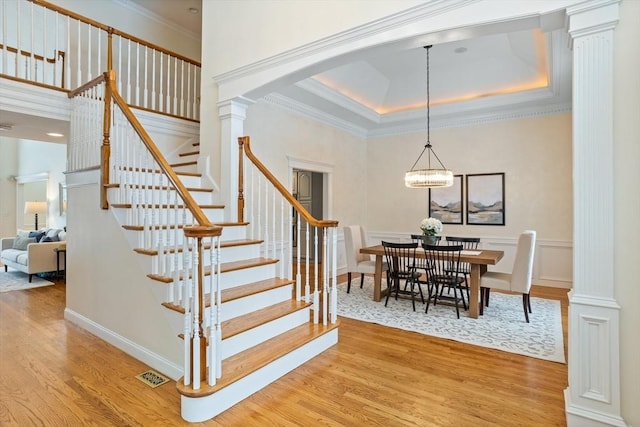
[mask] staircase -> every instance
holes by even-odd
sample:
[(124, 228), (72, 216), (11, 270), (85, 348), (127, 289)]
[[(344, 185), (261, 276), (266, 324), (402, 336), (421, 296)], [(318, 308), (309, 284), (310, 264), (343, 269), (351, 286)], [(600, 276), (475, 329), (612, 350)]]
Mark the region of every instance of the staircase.
[[(213, 204), (213, 190), (202, 186), (201, 175), (196, 171), (199, 143), (185, 144), (171, 166), (189, 192), (212, 223), (223, 227), (220, 239), (220, 302), (219, 306), (221, 338), (220, 356), (222, 361), (220, 376), (213, 386), (203, 381), (198, 390), (177, 380), (177, 389), (181, 395), (182, 415), (185, 420), (195, 422), (210, 419), (337, 343), (338, 335), (338, 323), (315, 323), (311, 300), (296, 298), (295, 280), (278, 277), (279, 258), (265, 256), (264, 240), (247, 237), (248, 222), (227, 222), (224, 218), (224, 205)], [(176, 334), (183, 338), (185, 307), (178, 302), (181, 298), (172, 287), (177, 276), (184, 276), (183, 270), (174, 271), (160, 258), (169, 256), (174, 266), (181, 266), (193, 247), (184, 252), (184, 242), (178, 242), (178, 247), (169, 244), (170, 239), (184, 239), (184, 233), (175, 231), (176, 227), (157, 221), (172, 216), (172, 201), (160, 196), (144, 193), (155, 189), (161, 196), (169, 189), (156, 178), (147, 176), (155, 172), (133, 164), (128, 169), (140, 175), (130, 187), (139, 199), (151, 201), (157, 209), (156, 218), (149, 227), (135, 224), (130, 219), (136, 216), (131, 203), (112, 203), (111, 207), (126, 234), (131, 246), (149, 273), (148, 279), (167, 285), (168, 300), (159, 302), (170, 311), (170, 322)], [(151, 239), (144, 232), (151, 227), (160, 235), (165, 234), (165, 249), (149, 249), (145, 243)], [(119, 185), (109, 185), (108, 193), (109, 200), (118, 200)], [(205, 277), (209, 279), (206, 289), (211, 289), (212, 275), (211, 262), (205, 265)], [(203, 260), (211, 260), (211, 243), (203, 246)], [(205, 319), (210, 319), (210, 294), (207, 294)]]

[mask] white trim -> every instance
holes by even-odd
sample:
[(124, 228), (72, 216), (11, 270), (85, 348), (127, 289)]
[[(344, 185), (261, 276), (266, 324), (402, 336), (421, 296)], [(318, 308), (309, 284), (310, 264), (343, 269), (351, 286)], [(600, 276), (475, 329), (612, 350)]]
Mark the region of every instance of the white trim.
[(66, 307), (64, 313), (64, 318), (114, 346), (140, 361), (155, 369), (174, 380), (177, 380), (183, 376), (183, 371), (181, 366), (175, 364), (161, 356), (118, 334)]
[(43, 172), (41, 173), (33, 174), (17, 176), (15, 177), (15, 181), (19, 184), (34, 182), (48, 181), (49, 177), (49, 173), (47, 172)]

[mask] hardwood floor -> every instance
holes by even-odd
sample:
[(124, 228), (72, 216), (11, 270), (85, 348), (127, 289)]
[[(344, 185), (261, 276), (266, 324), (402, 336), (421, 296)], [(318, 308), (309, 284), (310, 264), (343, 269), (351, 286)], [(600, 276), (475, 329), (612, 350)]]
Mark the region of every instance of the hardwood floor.
[[(217, 426), (565, 426), (563, 391), (567, 384), (567, 365), (463, 344), (342, 318), (339, 344), (214, 419), (200, 425)], [(180, 399), (173, 382), (152, 389), (133, 377), (149, 367), (63, 319), (65, 303), (65, 284), (57, 282), (55, 286), (0, 293), (0, 426), (166, 426), (189, 425), (180, 418)], [(535, 287), (532, 296), (561, 300), (566, 345), (567, 298), (565, 290)]]

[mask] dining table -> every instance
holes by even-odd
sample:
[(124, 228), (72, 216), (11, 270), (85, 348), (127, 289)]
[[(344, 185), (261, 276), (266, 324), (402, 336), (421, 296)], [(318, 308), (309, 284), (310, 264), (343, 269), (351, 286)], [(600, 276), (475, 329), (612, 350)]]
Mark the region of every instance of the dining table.
[[(469, 317), (474, 318), (478, 318), (480, 311), (480, 278), (487, 270), (487, 266), (496, 264), (504, 257), (504, 251), (496, 250), (476, 249), (478, 250), (462, 250), (460, 257), (460, 262), (465, 262), (470, 264), (470, 277), (469, 284), (470, 288), (469, 305)], [(384, 249), (382, 244), (361, 248), (359, 253), (375, 256), (374, 291), (373, 300), (377, 302), (385, 295), (388, 289), (382, 290), (382, 266), (384, 255)], [(416, 258), (426, 258), (425, 251), (419, 248), (416, 252)]]

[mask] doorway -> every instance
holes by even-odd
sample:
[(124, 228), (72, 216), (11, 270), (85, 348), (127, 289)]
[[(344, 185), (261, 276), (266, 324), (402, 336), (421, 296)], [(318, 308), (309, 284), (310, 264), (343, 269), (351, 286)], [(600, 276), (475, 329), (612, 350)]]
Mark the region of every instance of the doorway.
[[(322, 173), (307, 170), (293, 169), (292, 174), (292, 194), (309, 213), (316, 219), (323, 219), (324, 203), (324, 177)], [(307, 253), (307, 248), (305, 243), (307, 238), (307, 232), (306, 221), (300, 217), (300, 236), (297, 235), (298, 231), (297, 224), (299, 218), (297, 213), (294, 209), (293, 214), (293, 246), (297, 248), (298, 242), (301, 244), (300, 251), (302, 259), (316, 259), (315, 248), (313, 244), (313, 236), (309, 236), (310, 240), (309, 253)], [(319, 248), (320, 252), (317, 259), (321, 261), (320, 241)]]

